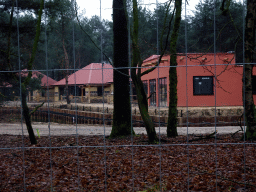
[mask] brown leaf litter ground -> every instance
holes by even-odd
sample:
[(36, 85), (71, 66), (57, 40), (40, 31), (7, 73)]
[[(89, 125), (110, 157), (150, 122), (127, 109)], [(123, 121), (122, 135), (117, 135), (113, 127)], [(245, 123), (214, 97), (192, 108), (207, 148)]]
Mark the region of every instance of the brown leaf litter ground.
[(152, 191), (160, 191), (160, 187), (165, 191), (216, 191), (216, 186), (218, 191), (256, 191), (256, 150), (255, 143), (244, 143), (241, 139), (242, 135), (237, 134), (233, 137), (231, 135), (217, 135), (217, 139), (197, 140), (199, 137), (192, 135), (188, 138), (185, 136), (179, 136), (176, 138), (168, 138), (165, 136), (161, 136), (162, 142), (156, 145), (151, 145), (147, 144), (147, 135), (139, 135), (132, 137), (126, 137), (115, 139), (104, 138), (103, 136), (60, 136), (44, 137), (38, 138), (38, 143), (36, 146), (30, 144), (28, 137), (8, 135), (0, 135), (0, 191), (24, 191), (24, 185), (27, 191), (52, 191), (76, 191), (119, 191)]

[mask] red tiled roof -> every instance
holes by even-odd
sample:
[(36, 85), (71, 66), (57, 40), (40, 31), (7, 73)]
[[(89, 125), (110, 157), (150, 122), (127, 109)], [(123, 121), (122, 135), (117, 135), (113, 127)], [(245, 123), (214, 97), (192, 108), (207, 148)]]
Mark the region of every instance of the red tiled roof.
[(0, 87), (5, 87), (5, 88), (9, 87), (13, 87), (13, 85), (7, 82), (2, 82), (2, 86), (1, 84)]
[(40, 76), (38, 75), (43, 75), (42, 79), (41, 80), (41, 85), (42, 87), (46, 87), (48, 82), (49, 87), (50, 86), (56, 83), (57, 81), (45, 75), (40, 72), (36, 71), (33, 71), (32, 76), (34, 78)]
[[(48, 85), (50, 86), (56, 83), (57, 81), (49, 77), (38, 71), (32, 71), (32, 78), (39, 78), (40, 76), (42, 77), (41, 81), (41, 85), (42, 87), (46, 87), (47, 86), (47, 82), (48, 80)], [(28, 71), (27, 73), (27, 69), (23, 69), (25, 70), (22, 70), (25, 75), (27, 75)]]
[[(102, 64), (100, 63), (91, 63), (91, 64), (70, 75), (68, 78), (68, 84), (71, 85), (76, 85), (74, 84), (81, 85), (87, 85), (106, 84), (110, 82), (113, 82), (113, 67), (109, 64), (104, 64), (103, 69), (103, 81), (102, 78)], [(65, 85), (66, 83), (66, 81), (64, 77), (63, 79), (54, 84), (55, 85)]]
[(144, 62), (145, 62), (159, 58), (160, 55), (153, 55), (143, 61)]

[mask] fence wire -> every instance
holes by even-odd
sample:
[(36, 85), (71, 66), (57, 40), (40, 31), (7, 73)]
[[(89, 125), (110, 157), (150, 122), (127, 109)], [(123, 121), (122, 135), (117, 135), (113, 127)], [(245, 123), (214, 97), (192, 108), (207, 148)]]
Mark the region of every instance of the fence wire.
[[(139, 112), (140, 108), (132, 80), (132, 29), (133, 25), (132, 10), (132, 1), (127, 1), (127, 15), (129, 42), (129, 67), (116, 68), (112, 61), (113, 54), (112, 23), (111, 17), (105, 15), (105, 11), (113, 10), (112, 1), (105, 8), (105, 2), (97, 1), (91, 4), (74, 0), (59, 4), (59, 9), (65, 10), (57, 16), (51, 13), (50, 1), (44, 2), (39, 46), (33, 69), (27, 69), (26, 64), (31, 56), (30, 50), (33, 46), (32, 35), (26, 27), (31, 27), (29, 23), (36, 20), (38, 16), (36, 9), (25, 5), (23, 1), (15, 0), (14, 22), (9, 25), (16, 28), (9, 38), (11, 38), (12, 52), (7, 60), (1, 59), (2, 64), (14, 63), (12, 68), (0, 66), (0, 92), (2, 96), (0, 110), (1, 118), (0, 153), (2, 161), (0, 165), (1, 181), (0, 191), (240, 191), (256, 191), (255, 168), (255, 142), (247, 141), (245, 135), (246, 129), (244, 108), (245, 98), (236, 94), (245, 94), (245, 89), (242, 83), (246, 81), (243, 75), (245, 62), (245, 25), (246, 3), (233, 5), (242, 6), (242, 51), (236, 42), (234, 46), (239, 52), (229, 52), (222, 47), (231, 44), (227, 34), (224, 34), (224, 28), (218, 28), (220, 16), (218, 10), (222, 1), (217, 0), (200, 2), (196, 8), (187, 7), (190, 2), (183, 2), (183, 13), (178, 42), (183, 44), (177, 45), (182, 52), (177, 54), (180, 63), (176, 66), (167, 66), (168, 50), (160, 63), (158, 57), (161, 51), (163, 22), (164, 14), (163, 10), (170, 2), (145, 0), (139, 2), (140, 19), (146, 21), (152, 20), (149, 28), (142, 21), (140, 35), (142, 55), (146, 56), (142, 66), (135, 69), (144, 71), (157, 64), (155, 71), (148, 74), (144, 78), (149, 105), (149, 110), (159, 141), (154, 144), (148, 144), (144, 123)], [(113, 121), (113, 70), (120, 71), (127, 68), (130, 74), (131, 132), (130, 137), (109, 138)], [(178, 71), (178, 88), (185, 91), (182, 97), (178, 95), (178, 137), (168, 138), (165, 133), (168, 122), (168, 111), (169, 91), (168, 84), (169, 76), (164, 76), (166, 71), (173, 67)], [(38, 142), (35, 146), (30, 143), (23, 114), (22, 99), (23, 82), (30, 71), (34, 79), (39, 79), (42, 90), (32, 89), (39, 82), (33, 82), (27, 88), (27, 102), (31, 111), (43, 102), (42, 107), (31, 113), (32, 126)], [(202, 35), (209, 39), (192, 39), (192, 24), (200, 26), (200, 22), (194, 23), (190, 10), (199, 11), (204, 4), (213, 3), (213, 21)], [(237, 86), (240, 91), (231, 93), (222, 87), (223, 81), (218, 77), (230, 73), (226, 80), (232, 79), (232, 75), (240, 78)], [(212, 77), (212, 84), (203, 85), (202, 77)], [(9, 73), (18, 78), (17, 83), (6, 77)], [(223, 93), (229, 98), (229, 103), (221, 103)], [(166, 17), (170, 18), (175, 4), (171, 2), (170, 11)], [(4, 10), (9, 17), (12, 5)], [(185, 88), (180, 84), (185, 78)], [(233, 81), (225, 87), (233, 87)], [(204, 74), (196, 73), (203, 68)], [(80, 11), (84, 5), (87, 12)], [(98, 12), (91, 15), (91, 9)], [(76, 11), (80, 5), (78, 17)], [(89, 82), (80, 82), (87, 78)], [(159, 81), (165, 78), (165, 84)], [(200, 91), (211, 91), (205, 94)], [(231, 22), (235, 22), (230, 14)], [(181, 106), (181, 99), (185, 100)], [(70, 97), (71, 103), (67, 103)], [(221, 72), (216, 70), (222, 68)]]

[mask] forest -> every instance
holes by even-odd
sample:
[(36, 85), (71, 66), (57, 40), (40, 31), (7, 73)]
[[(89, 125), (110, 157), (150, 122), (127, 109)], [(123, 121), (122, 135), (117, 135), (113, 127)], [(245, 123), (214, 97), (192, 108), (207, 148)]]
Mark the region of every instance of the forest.
[[(149, 10), (133, 0), (133, 7), (125, 0), (122, 5), (120, 0), (113, 9), (113, 22), (102, 19), (97, 15), (87, 18), (80, 14), (75, 1), (61, 0), (46, 1), (40, 0), (35, 1), (23, 0), (19, 1), (3, 0), (0, 2), (1, 26), (1, 46), (0, 75), (2, 87), (13, 86), (17, 95), (21, 91), (21, 97), (23, 113), (29, 132), (34, 135), (32, 130), (30, 116), (38, 108), (44, 104), (38, 105), (34, 111), (29, 112), (26, 99), (29, 89), (36, 89), (37, 84), (32, 76), (32, 70), (36, 70), (41, 72), (55, 80), (66, 79), (65, 94), (67, 98), (67, 104), (70, 104), (68, 82), (68, 76), (78, 70), (92, 63), (109, 63), (115, 67), (124, 68), (114, 70), (114, 86), (119, 88), (114, 90), (114, 123), (113, 130), (120, 126), (120, 131), (127, 130), (129, 135), (130, 112), (123, 114), (125, 110), (121, 109), (122, 102), (127, 104), (125, 108), (130, 110), (128, 67), (131, 60), (131, 78), (135, 88), (139, 107), (148, 135), (152, 134), (151, 142), (157, 142), (156, 132), (148, 114), (147, 98), (140, 78), (156, 68), (156, 66), (142, 73), (140, 69), (136, 71), (136, 67), (140, 68), (143, 60), (154, 54), (160, 54), (159, 63), (162, 57), (167, 54), (171, 55), (170, 66), (174, 66), (169, 69), (169, 86), (170, 90), (169, 99), (169, 106), (167, 132), (168, 136), (177, 136), (177, 73), (175, 68), (177, 64), (176, 59), (177, 53), (201, 53), (236, 52), (236, 63), (242, 63), (244, 58), (243, 43), (244, 19), (244, 6), (237, 1), (206, 0), (197, 4), (193, 15), (187, 16), (181, 15), (182, 1), (177, 0), (173, 3), (169, 1), (159, 5), (153, 10)], [(18, 75), (22, 82), (20, 88), (17, 73), (22, 70), (28, 70), (28, 75)], [(246, 75), (245, 81), (251, 82), (250, 75)], [(248, 102), (253, 96), (248, 94)], [(252, 107), (254, 103), (250, 102), (248, 106)], [(121, 128), (123, 123), (125, 128)]]
[[(13, 131), (15, 134), (4, 133), (0, 135), (0, 191), (147, 191), (255, 191), (256, 186), (255, 173), (255, 155), (256, 123), (255, 108), (252, 91), (255, 44), (256, 8), (254, 0), (247, 0), (247, 7), (239, 2), (228, 0), (203, 0), (197, 4), (192, 15), (182, 15), (182, 9), (187, 1), (177, 0), (160, 4), (153, 10), (146, 9), (140, 1), (113, 0), (113, 21), (106, 20), (96, 15), (89, 18), (83, 16), (74, 0), (0, 0), (0, 88), (12, 87), (19, 97), (21, 108), (15, 108), (19, 113), (19, 123), (12, 122), (14, 109), (5, 107), (9, 111), (1, 117), (1, 130)], [(236, 53), (236, 64), (243, 65), (243, 115), (240, 119), (240, 130), (233, 133), (219, 134), (216, 128), (216, 104), (215, 108), (215, 132), (203, 134), (188, 133), (188, 119), (186, 135), (178, 135), (177, 126), (177, 53)], [(104, 110), (102, 120), (104, 127), (98, 126), (90, 127), (84, 124), (78, 127), (77, 122), (78, 108), (64, 109), (76, 114), (72, 119), (72, 125), (62, 124), (51, 124), (49, 100), (47, 113), (48, 123), (39, 123), (48, 133), (41, 136), (33, 121), (33, 113), (45, 104), (44, 102), (29, 108), (27, 101), (29, 89), (38, 89), (41, 80), (32, 79), (32, 71), (36, 70), (58, 81), (91, 63), (109, 63), (114, 67), (113, 74), (114, 95), (111, 133), (107, 137), (105, 133)], [(168, 121), (164, 126), (167, 134), (160, 134), (160, 112), (159, 115), (159, 133), (149, 113), (148, 100), (141, 77), (157, 68), (163, 56), (169, 54), (169, 90)], [(147, 134), (136, 134), (133, 128), (130, 96), (131, 80), (135, 88), (139, 105), (137, 105)], [(144, 59), (157, 54), (159, 58), (155, 65), (145, 71), (141, 70)], [(95, 135), (94, 129), (104, 130), (104, 135)], [(68, 84), (66, 79), (67, 105), (69, 104)], [(89, 127), (90, 134), (78, 134)], [(23, 121), (26, 125), (28, 131), (23, 133)], [(67, 135), (61, 131), (65, 127), (69, 131)], [(0, 99), (7, 97), (0, 92)], [(52, 130), (61, 133), (55, 135)], [(16, 134), (22, 130), (22, 134)]]
[[(33, 69), (40, 70), (46, 74), (46, 61), (48, 64), (49, 76), (58, 81), (66, 76), (64, 69), (70, 69), (69, 73), (73, 73), (72, 69), (80, 69), (89, 64), (101, 62), (101, 46), (103, 54), (103, 61), (109, 63), (108, 59), (113, 60), (113, 22), (107, 20), (101, 19), (96, 15), (90, 18), (77, 14), (77, 17), (73, 17), (73, 9), (70, 0), (56, 0), (52, 1), (46, 1), (45, 8), (42, 18), (40, 38), (38, 44), (37, 55), (34, 62)], [(238, 2), (231, 1), (229, 14), (225, 14), (218, 8), (216, 12), (216, 29), (213, 28), (214, 6), (214, 0), (205, 0), (197, 5), (193, 15), (187, 17), (186, 21), (182, 16), (177, 45), (177, 53), (203, 53), (214, 52), (214, 32), (216, 35), (216, 52), (221, 52), (236, 51), (236, 63), (242, 62), (242, 43), (243, 19), (242, 14), (237, 13), (243, 13), (243, 5)], [(145, 59), (152, 55), (157, 53), (157, 39), (160, 39), (161, 34), (167, 35), (165, 17), (171, 17), (172, 12), (170, 8), (167, 16), (166, 13), (167, 4), (159, 4), (157, 8), (153, 10), (149, 10), (139, 5), (139, 45), (141, 53), (141, 57)], [(12, 12), (12, 0), (0, 0), (0, 23), (1, 27), (0, 32), (1, 37), (0, 46), (1, 48), (0, 71), (14, 71), (18, 70), (17, 54), (18, 50), (17, 35), (17, 18), (14, 10), (12, 21), (10, 20)], [(39, 0), (27, 4), (28, 0), (19, 1), (19, 7), (20, 11), (18, 24), (20, 42), (19, 43), (21, 59), (21, 69), (28, 61), (31, 54), (36, 28), (36, 17), (39, 6)], [(10, 52), (10, 65), (6, 65), (7, 58), (5, 53)], [(217, 0), (217, 7), (221, 7), (221, 0)], [(185, 47), (185, 39), (187, 39), (187, 51)], [(65, 55), (68, 59), (68, 67), (66, 62)], [(1, 78), (4, 78), (3, 73), (1, 73)], [(166, 54), (168, 54), (169, 47), (167, 50)], [(185, 26), (187, 31), (185, 35)]]

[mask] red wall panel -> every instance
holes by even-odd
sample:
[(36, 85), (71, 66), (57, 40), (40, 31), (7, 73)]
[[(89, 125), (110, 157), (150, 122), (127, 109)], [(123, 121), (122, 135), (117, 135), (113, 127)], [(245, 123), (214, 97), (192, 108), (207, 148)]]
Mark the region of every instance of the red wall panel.
[[(242, 77), (243, 67), (235, 65), (235, 55), (232, 53), (218, 53), (216, 54), (187, 54), (187, 59), (186, 56), (181, 54), (177, 56), (177, 66), (178, 84), (177, 88), (178, 94), (178, 107), (184, 107), (188, 105), (189, 107), (206, 106), (227, 106), (243, 106), (242, 97)], [(217, 78), (213, 78), (213, 95), (193, 95), (193, 76), (212, 76)], [(142, 77), (142, 80), (149, 80), (156, 79), (161, 78), (166, 77), (169, 85), (169, 56), (164, 56), (158, 68), (152, 72)], [(145, 60), (143, 64), (144, 67), (152, 67), (157, 61), (156, 56), (151, 56), (150, 58)], [(158, 83), (156, 83), (156, 87), (157, 93), (156, 92), (157, 107), (158, 105)], [(169, 87), (167, 84), (167, 106), (169, 99)], [(141, 70), (145, 71), (146, 69)], [(253, 98), (256, 99), (256, 96)]]

